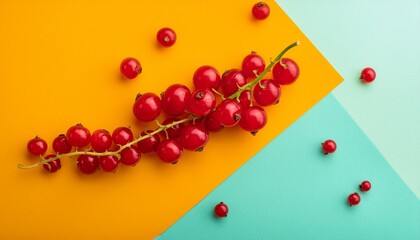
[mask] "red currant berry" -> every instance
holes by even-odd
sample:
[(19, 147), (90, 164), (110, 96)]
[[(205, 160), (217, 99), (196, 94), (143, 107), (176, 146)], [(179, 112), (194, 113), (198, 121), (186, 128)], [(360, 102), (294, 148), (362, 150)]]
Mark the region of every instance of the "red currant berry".
[(70, 144), (71, 145), (75, 147), (84, 147), (88, 145), (89, 145), (91, 136), (90, 131), (82, 125), (81, 124), (77, 124), (77, 125), (71, 127), (67, 130), (67, 134), (66, 135), (68, 140)]
[[(138, 148), (141, 153), (146, 153), (155, 152), (157, 147), (160, 142), (160, 138), (158, 134), (154, 134), (147, 138), (142, 140), (137, 143)], [(144, 136), (145, 136), (153, 132), (152, 130), (146, 130), (148, 131), (144, 131), (139, 135)]]
[(229, 211), (228, 207), (225, 203), (221, 202), (215, 206), (214, 211), (216, 216), (220, 218), (225, 217), (227, 217), (228, 211)]
[(209, 137), (209, 133), (207, 129), (201, 124), (196, 124), (194, 125), (189, 125), (184, 128), (179, 139), (179, 141), (183, 148), (188, 150), (197, 151), (202, 151), (204, 147), (208, 141)]
[(157, 40), (161, 46), (168, 47), (172, 46), (176, 41), (176, 33), (170, 28), (163, 28), (159, 30), (157, 34)]
[[(60, 159), (56, 158), (58, 159), (53, 160), (43, 164), (43, 168), (47, 171), (51, 173), (57, 172), (61, 167), (61, 163)], [(51, 154), (45, 157), (46, 160), (56, 157), (56, 156)]]
[(104, 152), (110, 148), (112, 144), (112, 138), (108, 131), (103, 129), (99, 129), (101, 130), (97, 130), (92, 134), (91, 139), (91, 145), (93, 150), (97, 152)]
[(216, 104), (216, 100), (214, 95), (213, 92), (208, 89), (197, 89), (192, 93), (192, 97), (189, 103), (188, 107), (188, 111), (192, 113), (193, 115), (198, 116), (204, 116), (211, 112), (214, 108)]
[(351, 205), (349, 206), (353, 206), (356, 205), (360, 203), (361, 199), (360, 195), (357, 193), (353, 193), (349, 195), (348, 198), (348, 203)]
[(222, 77), (220, 82), (224, 97), (228, 97), (235, 93), (239, 88), (240, 87), (246, 84), (246, 79), (242, 71), (238, 69), (230, 69), (223, 73)]
[(363, 69), (361, 73), (360, 78), (364, 83), (370, 83), (374, 81), (376, 77), (376, 73), (374, 69), (369, 67), (367, 67)]
[(131, 147), (123, 149), (120, 153), (121, 156), (120, 161), (122, 164), (130, 166), (134, 166), (137, 164), (141, 157), (141, 154), (137, 146), (132, 145)]
[[(168, 136), (168, 138), (173, 139), (175, 139), (179, 137), (181, 133), (181, 132), (185, 125), (184, 123), (179, 123), (181, 124), (177, 124), (171, 127), (166, 129), (166, 132)], [(177, 118), (168, 118), (163, 121), (162, 125), (167, 125), (177, 121), (179, 121), (179, 119)]]
[(147, 93), (143, 95), (139, 95), (135, 102), (133, 106), (133, 112), (136, 118), (140, 121), (145, 122), (149, 122), (154, 120), (158, 117), (161, 112), (161, 101), (159, 97), (153, 93)]
[(325, 155), (330, 154), (335, 152), (337, 148), (337, 146), (335, 142), (336, 141), (334, 141), (330, 139), (327, 140), (322, 143), (322, 149), (325, 154)]
[(115, 172), (119, 164), (118, 159), (115, 155), (105, 155), (107, 156), (103, 156), (99, 157), (99, 165), (102, 170), (106, 172)]
[(216, 115), (216, 111), (212, 111), (207, 115), (206, 116), (204, 120), (204, 124), (207, 130), (211, 132), (217, 132), (221, 131), (224, 127), (225, 126), (222, 126), (218, 120), (218, 119)]
[(263, 58), (259, 55), (258, 54), (253, 52), (245, 57), (242, 62), (242, 69), (244, 74), (246, 78), (254, 78), (261, 74), (264, 71), (265, 67), (265, 62)]
[(47, 150), (48, 146), (45, 140), (36, 136), (36, 137), (28, 141), (27, 145), (27, 149), (32, 155), (39, 156), (44, 154)]
[(225, 99), (220, 103), (216, 109), (216, 116), (221, 125), (227, 127), (232, 127), (234, 126), (238, 123), (241, 118), (241, 108), (239, 104), (235, 101), (230, 99)]
[(80, 155), (77, 160), (77, 165), (80, 171), (85, 174), (91, 174), (95, 172), (98, 168), (99, 164), (98, 159), (98, 157), (89, 155)]
[(250, 107), (251, 105), (251, 97), (250, 90), (247, 89), (243, 91), (242, 92), (239, 97), (239, 103), (242, 109), (245, 109)]
[(191, 97), (191, 93), (189, 89), (185, 86), (180, 84), (174, 84), (170, 86), (169, 86), (163, 94), (162, 92), (162, 98), (161, 105), (162, 111), (163, 111), (170, 116), (178, 116), (184, 113), (186, 109)]
[[(299, 76), (300, 71), (298, 66), (296, 62), (295, 63), (292, 59), (286, 58), (282, 58), (280, 61), (275, 64), (272, 70), (272, 73), (274, 81), (277, 86), (282, 85), (286, 85), (291, 84), (295, 82)], [(281, 60), (282, 64), (279, 64)]]
[(196, 89), (208, 89), (212, 90), (213, 89), (218, 90), (220, 87), (220, 74), (214, 67), (206, 65), (198, 68), (195, 72), (193, 76), (193, 83)]
[(68, 141), (65, 135), (63, 134), (61, 134), (55, 138), (52, 144), (54, 151), (57, 153), (63, 154), (68, 153), (71, 151), (72, 147)]
[(276, 86), (273, 80), (264, 79), (266, 80), (261, 80), (261, 82), (254, 87), (253, 91), (253, 95), (256, 102), (258, 104), (261, 106), (267, 106), (275, 104), (279, 102), (279, 97), (280, 99), (281, 92), (280, 88)]
[(113, 142), (117, 145), (124, 145), (132, 141), (133, 141), (133, 135), (132, 130), (126, 127), (117, 127), (113, 132), (112, 136)]
[(261, 129), (266, 125), (267, 121), (267, 115), (263, 108), (262, 108), (258, 106), (252, 106), (248, 108), (244, 110), (243, 110), (239, 124), (241, 128), (252, 133), (254, 136), (257, 132), (257, 131)]
[(172, 139), (164, 139), (158, 146), (156, 151), (158, 156), (163, 162), (170, 163), (176, 163), (180, 157), (182, 153), (182, 147), (180, 143), (176, 140)]
[(266, 3), (262, 2), (259, 2), (255, 4), (252, 9), (252, 14), (255, 18), (259, 20), (263, 20), (267, 18), (268, 17), (270, 13), (270, 9), (268, 5)]
[(362, 182), (359, 186), (359, 187), (362, 192), (366, 192), (370, 190), (371, 188), (371, 183), (368, 181), (366, 180)]
[(120, 65), (120, 71), (124, 77), (128, 78), (129, 79), (133, 79), (137, 77), (142, 71), (142, 68), (140, 63), (137, 59), (130, 57), (128, 57), (123, 60)]

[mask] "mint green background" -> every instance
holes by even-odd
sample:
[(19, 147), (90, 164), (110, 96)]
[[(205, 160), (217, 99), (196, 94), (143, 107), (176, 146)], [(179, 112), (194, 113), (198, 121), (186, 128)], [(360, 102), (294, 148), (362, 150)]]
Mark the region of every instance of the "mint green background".
[[(377, 147), (387, 160), (420, 200), (420, 0), (350, 0), (346, 1), (334, 0), (320, 0), (316, 1), (304, 0), (277, 0), (282, 9), (286, 12), (343, 77), (345, 81), (332, 93)], [(357, 78), (360, 72), (365, 66), (371, 66), (377, 71), (377, 80), (370, 85), (361, 84)]]
[[(351, 118), (331, 94), (319, 103), (249, 161), (164, 233), (158, 240), (169, 239), (323, 239), (416, 239), (420, 239), (420, 202), (399, 177)], [(373, 185), (371, 191), (361, 194), (362, 201), (358, 206), (349, 207), (346, 201), (348, 194), (358, 190), (358, 184), (365, 179), (369, 179)], [(335, 139), (339, 149), (333, 154), (326, 156), (320, 151), (320, 143), (327, 138)], [(217, 219), (212, 212), (215, 205), (221, 201), (228, 203), (230, 210), (227, 218)]]

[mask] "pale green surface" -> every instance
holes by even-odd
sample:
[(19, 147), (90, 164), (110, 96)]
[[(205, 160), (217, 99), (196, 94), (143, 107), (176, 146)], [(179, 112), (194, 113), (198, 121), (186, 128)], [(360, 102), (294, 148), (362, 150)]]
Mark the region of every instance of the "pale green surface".
[[(420, 202), (401, 180), (395, 172), (332, 95), (329, 95), (268, 145), (165, 232), (159, 239), (177, 240), (229, 239), (235, 240), (258, 239), (301, 239), (324, 240), (331, 239), (384, 240), (393, 239), (416, 240), (420, 239)], [(348, 194), (358, 190), (358, 184), (365, 179), (371, 180), (372, 186), (371, 191), (361, 194), (362, 200), (358, 206), (349, 207), (346, 201)], [(321, 142), (327, 138), (332, 138), (338, 143), (338, 150), (333, 154), (326, 156), (321, 152)], [(227, 203), (230, 209), (227, 219), (217, 219), (213, 213), (214, 206), (221, 201)]]
[[(310, 1), (306, 0), (276, 0), (279, 4), (337, 70), (345, 80), (333, 93), (337, 99), (377, 147), (387, 160), (420, 200), (420, 44), (420, 0), (351, 0), (347, 1), (327, 0)], [(359, 72), (366, 66), (372, 66), (377, 71), (377, 79), (370, 85), (361, 84), (358, 78)], [(319, 76), (321, 82), (323, 76)]]

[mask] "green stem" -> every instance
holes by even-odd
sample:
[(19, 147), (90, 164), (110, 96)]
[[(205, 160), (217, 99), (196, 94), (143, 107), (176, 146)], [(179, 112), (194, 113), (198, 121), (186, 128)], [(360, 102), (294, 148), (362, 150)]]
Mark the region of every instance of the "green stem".
[(113, 155), (118, 157), (119, 160), (120, 156), (120, 152), (129, 147), (143, 140), (151, 137), (156, 134), (169, 128), (171, 128), (179, 124), (195, 120), (202, 117), (189, 116), (187, 118), (164, 125), (159, 124), (156, 130), (144, 136), (140, 136), (134, 140), (124, 145), (121, 145), (118, 150), (114, 151), (108, 151), (101, 153), (97, 152), (85, 151), (80, 151), (76, 150), (76, 151), (64, 154), (58, 154), (54, 157), (46, 159), (41, 156), (41, 160), (37, 163), (30, 165), (26, 165), (18, 164), (18, 168), (24, 169), (28, 169), (36, 167), (55, 160), (57, 159), (61, 159), (66, 157), (70, 157), (82, 155), (99, 156), (106, 156)]
[(239, 88), (237, 92), (236, 92), (227, 98), (230, 99), (235, 99), (239, 97), (240, 95), (244, 90), (248, 89), (251, 91), (253, 86), (259, 82), (264, 76), (264, 75), (268, 73), (278, 61), (280, 61), (284, 54), (289, 50), (294, 47), (298, 46), (300, 42), (298, 41), (296, 41), (288, 46), (265, 68), (263, 72), (259, 75), (252, 81)]

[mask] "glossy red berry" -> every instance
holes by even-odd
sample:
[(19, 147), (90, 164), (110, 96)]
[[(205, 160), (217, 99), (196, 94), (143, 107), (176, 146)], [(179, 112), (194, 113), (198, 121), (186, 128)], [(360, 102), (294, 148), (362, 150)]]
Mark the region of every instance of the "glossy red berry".
[(114, 155), (105, 155), (107, 156), (103, 156), (99, 157), (99, 165), (102, 170), (106, 172), (115, 172), (117, 168), (119, 163), (118, 158)]
[(27, 146), (27, 150), (28, 150), (30, 154), (37, 156), (43, 155), (47, 150), (48, 146), (45, 140), (36, 136), (36, 137), (28, 141)]
[(224, 126), (220, 124), (220, 123), (216, 115), (216, 111), (212, 111), (207, 115), (206, 116), (204, 120), (204, 124), (207, 130), (211, 132), (218, 132), (222, 130), (223, 130)]
[[(299, 76), (300, 72), (299, 67), (296, 62), (291, 59), (287, 58), (282, 58), (280, 61), (275, 64), (272, 70), (272, 73), (274, 82), (277, 86), (282, 85), (287, 85), (291, 84), (295, 82)], [(281, 60), (282, 64), (279, 64)]]
[(360, 79), (365, 83), (370, 83), (374, 81), (376, 77), (376, 73), (374, 69), (369, 67), (365, 67), (361, 72)]
[[(43, 164), (43, 168), (47, 171), (51, 173), (57, 172), (61, 167), (61, 163), (60, 159), (56, 158), (58, 159), (53, 160)], [(53, 154), (46, 156), (45, 159), (47, 160), (55, 157), (55, 155), (51, 155)]]
[(177, 140), (173, 139), (164, 139), (158, 146), (156, 151), (158, 156), (163, 162), (170, 163), (176, 163), (180, 157), (182, 153), (182, 149), (183, 150), (181, 145)]
[(125, 165), (131, 166), (135, 166), (139, 161), (141, 157), (141, 154), (137, 146), (131, 145), (133, 146), (124, 149), (120, 152), (121, 158), (120, 157), (120, 162)]
[(255, 18), (259, 20), (263, 20), (267, 18), (268, 17), (270, 13), (270, 9), (268, 5), (266, 3), (262, 2), (259, 2), (255, 4), (252, 9), (252, 14)]
[(242, 71), (238, 69), (230, 69), (223, 73), (222, 77), (220, 82), (224, 97), (228, 97), (235, 93), (239, 88), (247, 83), (246, 79)]
[(202, 151), (204, 147), (207, 143), (209, 138), (209, 133), (207, 129), (201, 124), (196, 124), (194, 125), (192, 124), (187, 126), (183, 129), (181, 134), (179, 138), (179, 142), (182, 146), (185, 149), (193, 151)]
[[(155, 152), (157, 147), (160, 142), (160, 138), (158, 134), (154, 134), (145, 139), (142, 140), (137, 143), (138, 148), (141, 153), (146, 153)], [(153, 132), (152, 130), (147, 130), (145, 131), (144, 131), (140, 134), (141, 136), (145, 136)]]
[(259, 55), (258, 54), (253, 52), (245, 57), (242, 62), (242, 70), (246, 78), (254, 78), (261, 74), (264, 71), (265, 67), (265, 62), (263, 58)]
[(120, 71), (124, 77), (125, 77), (128, 79), (133, 79), (137, 77), (142, 71), (142, 68), (140, 63), (137, 59), (130, 57), (124, 59), (123, 60), (120, 65)]
[(350, 206), (352, 206), (356, 205), (360, 203), (361, 199), (360, 195), (357, 193), (353, 193), (349, 195), (348, 198), (348, 202)]
[(147, 93), (143, 95), (139, 95), (135, 102), (133, 106), (133, 112), (136, 118), (140, 121), (145, 122), (149, 122), (154, 120), (158, 117), (161, 112), (161, 101), (159, 97), (155, 94), (153, 93)]
[(239, 123), (240, 127), (245, 130), (250, 132), (253, 134), (255, 134), (266, 125), (267, 121), (267, 115), (263, 108), (262, 108), (258, 106), (252, 106), (242, 111), (241, 119)]
[(195, 88), (198, 89), (207, 89), (211, 90), (213, 89), (218, 90), (220, 87), (220, 75), (218, 71), (213, 67), (211, 66), (206, 65), (199, 67), (195, 72), (193, 76), (193, 83)]
[(53, 141), (52, 145), (55, 152), (58, 153), (63, 154), (68, 153), (71, 151), (72, 147), (64, 134), (60, 134), (60, 135), (56, 137)]
[(77, 165), (80, 171), (85, 174), (91, 174), (95, 172), (98, 168), (99, 164), (98, 157), (89, 155), (80, 155), (77, 160)]
[(241, 108), (239, 104), (235, 101), (230, 99), (225, 99), (217, 106), (216, 111), (216, 116), (219, 122), (222, 126), (228, 127), (232, 127), (236, 125), (239, 121), (241, 118)]
[(214, 95), (212, 91), (208, 89), (196, 89), (192, 94), (192, 96), (188, 106), (188, 111), (194, 115), (197, 116), (204, 116), (211, 112), (214, 108), (216, 104), (216, 100)]
[(170, 86), (169, 86), (164, 93), (162, 93), (161, 107), (162, 109), (167, 115), (172, 116), (178, 116), (184, 113), (185, 113), (186, 109), (191, 98), (191, 93), (189, 89), (185, 85), (179, 84), (174, 84)]
[(77, 125), (70, 127), (67, 131), (67, 132), (66, 136), (70, 144), (71, 145), (75, 147), (79, 147), (79, 148), (87, 146), (90, 144), (91, 135), (89, 130), (82, 125), (81, 124), (77, 124)]
[(164, 47), (169, 47), (173, 45), (176, 41), (177, 37), (175, 32), (173, 29), (165, 27), (159, 30), (156, 37), (160, 45)]
[(264, 79), (258, 84), (256, 84), (253, 90), (253, 95), (256, 102), (258, 104), (261, 106), (267, 106), (275, 104), (279, 102), (279, 97), (280, 99), (281, 92), (280, 88), (276, 86), (273, 80)]
[(110, 148), (112, 144), (112, 138), (108, 131), (103, 129), (99, 129), (99, 130), (94, 131), (91, 137), (91, 145), (92, 149), (96, 152), (100, 152), (100, 153), (104, 152)]
[[(185, 127), (185, 124), (183, 123), (179, 123), (181, 124), (177, 124), (171, 127), (166, 129), (167, 134), (169, 139), (175, 139), (179, 137), (183, 128)], [(181, 119), (175, 118), (168, 118), (163, 121), (162, 125), (167, 125), (180, 120)], [(165, 136), (166, 138), (166, 135)]]
[(366, 192), (370, 190), (371, 188), (371, 183), (368, 181), (366, 180), (362, 182), (359, 186), (359, 187), (362, 192)]
[(215, 206), (214, 211), (216, 216), (220, 218), (225, 217), (227, 217), (228, 211), (229, 211), (228, 207), (225, 203), (221, 202)]
[(327, 140), (322, 143), (322, 150), (326, 155), (329, 154), (330, 154), (335, 152), (337, 148), (337, 146), (335, 142), (336, 141), (334, 141), (330, 139)]
[(251, 97), (250, 90), (246, 89), (247, 90), (242, 91), (239, 97), (239, 103), (241, 107), (243, 110), (250, 107), (251, 105)]
[(112, 138), (113, 142), (117, 145), (121, 145), (121, 146), (133, 141), (133, 134), (130, 128), (124, 127), (119, 127), (115, 129), (112, 134)]

